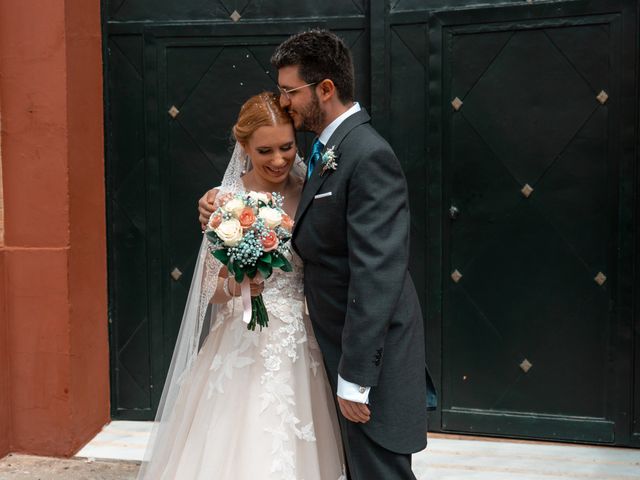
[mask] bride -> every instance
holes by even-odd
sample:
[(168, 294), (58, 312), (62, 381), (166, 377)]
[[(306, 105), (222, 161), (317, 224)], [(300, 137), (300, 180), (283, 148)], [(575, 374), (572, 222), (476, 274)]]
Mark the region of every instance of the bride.
[[(294, 255), (290, 258), (294, 272), (286, 273), (276, 269), (263, 285), (251, 284), (252, 295), (262, 294), (269, 317), (269, 327), (251, 332), (242, 321), (242, 304), (239, 287), (209, 252), (205, 237), (201, 247), (179, 335), (148, 448), (138, 478), (147, 480), (253, 480), (257, 479), (308, 480), (344, 480), (342, 451), (335, 407), (320, 352), (304, 309), (302, 261)], [(218, 195), (252, 190), (281, 193), (285, 197), (284, 210), (294, 219), (303, 183), (304, 166), (297, 155), (292, 122), (272, 93), (262, 93), (251, 98), (242, 106), (233, 133), (237, 143)], [(204, 323), (212, 325), (203, 342), (202, 333)]]

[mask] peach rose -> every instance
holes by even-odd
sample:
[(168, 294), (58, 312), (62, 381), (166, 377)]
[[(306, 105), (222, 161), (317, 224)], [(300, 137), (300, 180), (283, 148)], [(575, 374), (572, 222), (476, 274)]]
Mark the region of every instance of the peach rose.
[(274, 250), (278, 247), (279, 242), (278, 238), (276, 234), (272, 229), (267, 234), (261, 241), (264, 251), (267, 252)]
[(290, 232), (292, 231), (294, 225), (294, 221), (287, 214), (283, 214), (282, 216), (281, 225), (284, 229)]
[(254, 213), (252, 208), (246, 207), (248, 208), (243, 209), (239, 216), (239, 220), (242, 228), (246, 230), (252, 226), (256, 220), (256, 217)]
[(219, 213), (216, 213), (212, 214), (209, 220), (208, 227), (212, 230), (214, 230), (218, 228), (222, 222), (222, 217)]

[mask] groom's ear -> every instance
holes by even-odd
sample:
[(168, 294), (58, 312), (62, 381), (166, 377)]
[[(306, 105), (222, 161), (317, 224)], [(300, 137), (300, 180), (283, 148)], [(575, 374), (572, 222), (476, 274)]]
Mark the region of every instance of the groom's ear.
[(318, 83), (318, 95), (321, 101), (330, 101), (333, 97), (337, 96), (337, 91), (335, 85), (331, 79), (325, 79)]

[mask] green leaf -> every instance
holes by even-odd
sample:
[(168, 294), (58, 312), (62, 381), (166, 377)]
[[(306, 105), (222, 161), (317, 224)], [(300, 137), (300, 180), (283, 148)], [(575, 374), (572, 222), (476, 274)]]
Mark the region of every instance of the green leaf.
[(252, 279), (255, 278), (256, 275), (258, 270), (256, 267), (251, 267), (250, 269), (246, 271), (246, 275), (250, 278)]
[(262, 262), (270, 265), (272, 261), (272, 255), (271, 253), (267, 253), (259, 260)]
[(272, 265), (273, 268), (282, 268), (285, 264), (285, 260), (281, 255), (275, 256), (274, 254), (274, 258), (271, 265)]
[(264, 279), (266, 279), (270, 277), (272, 273), (272, 268), (270, 265), (266, 266), (258, 263), (258, 267), (257, 267), (261, 274)]
[(241, 270), (239, 270), (234, 273), (235, 281), (239, 284), (243, 282), (245, 273)]
[(281, 267), (280, 268), (285, 272), (291, 272), (293, 269), (290, 263), (287, 259), (283, 257), (282, 260), (284, 261), (284, 265)]
[(229, 261), (229, 257), (226, 250), (224, 249), (219, 249), (221, 250), (217, 250), (213, 251), (213, 256), (220, 261), (223, 265), (228, 265)]
[(206, 232), (206, 235), (211, 242), (215, 244), (220, 244), (221, 241), (220, 240), (216, 233), (213, 231), (210, 231)]

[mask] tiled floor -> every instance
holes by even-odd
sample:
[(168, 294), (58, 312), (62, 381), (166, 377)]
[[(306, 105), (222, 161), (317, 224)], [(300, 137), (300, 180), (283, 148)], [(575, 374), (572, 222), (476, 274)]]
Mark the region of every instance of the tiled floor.
[(419, 480), (548, 480), (552, 479), (607, 480), (640, 480), (640, 450), (544, 443), (497, 442), (488, 440), (465, 440), (438, 437), (430, 440), (428, 449), (414, 456), (414, 470)]
[(145, 448), (150, 435), (152, 423), (150, 422), (122, 421), (114, 421), (107, 425), (103, 429), (93, 440), (77, 453), (77, 457), (104, 459), (133, 460), (142, 460), (144, 455)]
[[(419, 480), (576, 480), (640, 480), (640, 450), (580, 446), (546, 443), (531, 443), (451, 438), (440, 435), (431, 435), (428, 449), (414, 456), (414, 470)], [(111, 423), (78, 453), (77, 457), (129, 460), (141, 460), (151, 427), (149, 422), (120, 422)]]

